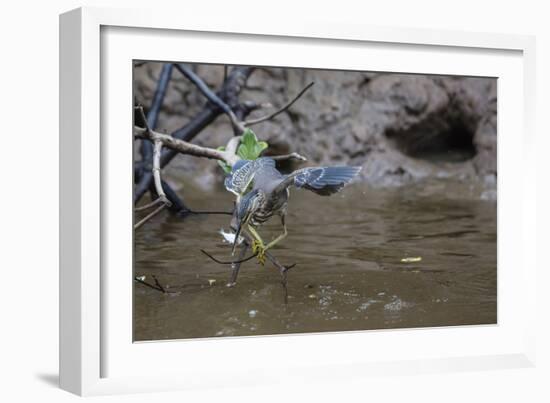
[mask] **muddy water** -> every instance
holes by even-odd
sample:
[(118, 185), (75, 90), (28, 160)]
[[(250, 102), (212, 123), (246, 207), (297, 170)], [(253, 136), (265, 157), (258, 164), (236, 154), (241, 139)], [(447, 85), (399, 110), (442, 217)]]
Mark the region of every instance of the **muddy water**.
[[(187, 338), (312, 332), (497, 323), (496, 203), (469, 197), (472, 189), (448, 184), (432, 183), (390, 190), (371, 190), (361, 185), (351, 186), (331, 197), (321, 197), (306, 191), (292, 191), (288, 219), (289, 236), (272, 251), (283, 264), (297, 263), (288, 276), (288, 305), (284, 301), (279, 272), (272, 265), (261, 266), (253, 260), (243, 264), (235, 288), (227, 288), (230, 267), (216, 264), (201, 253), (199, 249), (205, 249), (220, 259), (230, 259), (230, 247), (221, 240), (218, 230), (228, 228), (229, 216), (193, 216), (183, 220), (165, 213), (147, 224), (135, 234), (135, 273), (152, 282), (152, 274), (169, 292), (164, 294), (136, 283), (134, 287), (134, 337), (136, 341)], [(232, 198), (227, 192), (207, 193), (186, 190), (187, 203), (203, 210), (231, 210)], [(277, 234), (278, 226), (276, 219), (261, 231), (266, 240)]]

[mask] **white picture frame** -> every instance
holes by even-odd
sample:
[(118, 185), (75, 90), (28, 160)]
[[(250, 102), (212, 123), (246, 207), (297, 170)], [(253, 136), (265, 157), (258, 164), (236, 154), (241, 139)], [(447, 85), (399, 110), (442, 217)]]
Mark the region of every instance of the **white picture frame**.
[[(535, 183), (528, 173), (535, 171), (533, 117), (535, 80), (534, 39), (528, 36), (376, 27), (321, 21), (310, 17), (282, 24), (251, 20), (245, 25), (230, 19), (198, 19), (168, 11), (81, 8), (60, 16), (60, 387), (80, 395), (127, 393), (235, 385), (245, 385), (309, 379), (334, 379), (384, 373), (390, 374), (529, 367), (535, 364), (535, 321), (524, 312), (535, 312), (536, 268), (534, 247), (526, 235), (537, 231), (534, 205)], [(107, 136), (114, 131), (131, 133), (131, 64), (126, 63), (130, 59), (178, 60), (185, 56), (187, 61), (312, 67), (499, 76), (498, 281), (498, 325), (465, 327), (335, 333), (308, 335), (249, 337), (134, 344), (131, 338), (131, 278), (125, 275), (131, 264), (131, 208), (126, 199), (131, 193), (131, 170), (122, 163), (117, 169), (110, 160), (114, 150), (131, 159), (131, 136)], [(513, 170), (506, 156), (513, 151), (523, 154), (523, 165)], [(176, 54), (173, 45), (185, 41), (189, 52)], [(218, 45), (231, 42), (231, 53)], [(337, 56), (326, 60), (326, 50)], [(308, 59), (299, 58), (307, 47)], [(320, 356), (314, 352), (321, 348), (327, 353)], [(123, 267), (116, 273), (108, 267)], [(110, 241), (117, 238), (117, 249)], [(282, 360), (283, 350), (290, 354)]]

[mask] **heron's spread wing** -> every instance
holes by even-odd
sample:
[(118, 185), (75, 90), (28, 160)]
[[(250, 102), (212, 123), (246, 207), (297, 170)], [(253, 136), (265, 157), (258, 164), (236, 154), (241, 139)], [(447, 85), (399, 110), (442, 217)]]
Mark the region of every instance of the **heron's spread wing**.
[(239, 161), (235, 164), (231, 173), (226, 178), (224, 183), (227, 190), (237, 195), (242, 195), (246, 192), (253, 180), (256, 173), (261, 169), (268, 166), (274, 167), (276, 162), (272, 159), (267, 157), (263, 157), (255, 160), (243, 160)]
[(314, 192), (320, 195), (330, 195), (339, 191), (359, 173), (361, 167), (343, 166), (336, 166), (332, 167), (322, 167), (306, 168), (298, 170), (287, 176), (281, 186), (288, 186), (293, 185), (299, 188), (304, 188)]
[(232, 172), (227, 176), (224, 182), (226, 189), (231, 192), (237, 195), (241, 195), (246, 189), (250, 183), (253, 177), (254, 169), (254, 161), (246, 160), (242, 160), (237, 162), (233, 168)]

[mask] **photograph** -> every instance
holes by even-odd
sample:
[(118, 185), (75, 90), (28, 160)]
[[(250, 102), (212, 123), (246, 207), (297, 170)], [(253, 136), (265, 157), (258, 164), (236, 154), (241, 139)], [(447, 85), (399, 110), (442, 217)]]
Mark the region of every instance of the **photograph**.
[(497, 324), (497, 78), (396, 72), (335, 70), (301, 67), (208, 64), (191, 61), (133, 60), (133, 196), (133, 279), (133, 342), (249, 336), (259, 336)]

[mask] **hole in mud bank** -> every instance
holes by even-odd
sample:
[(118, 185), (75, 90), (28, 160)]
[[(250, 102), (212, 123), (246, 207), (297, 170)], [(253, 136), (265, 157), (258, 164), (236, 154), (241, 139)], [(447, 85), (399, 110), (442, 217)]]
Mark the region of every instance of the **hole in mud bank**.
[(447, 122), (436, 121), (417, 125), (404, 130), (386, 130), (386, 136), (399, 151), (411, 157), (432, 162), (444, 162), (459, 163), (472, 159), (476, 154), (476, 148), (473, 142), (474, 132), (472, 126), (461, 121)]
[(291, 173), (291, 172), (299, 168), (298, 163), (294, 160), (280, 160), (282, 161), (277, 161), (276, 165), (278, 170), (282, 173), (285, 174)]

